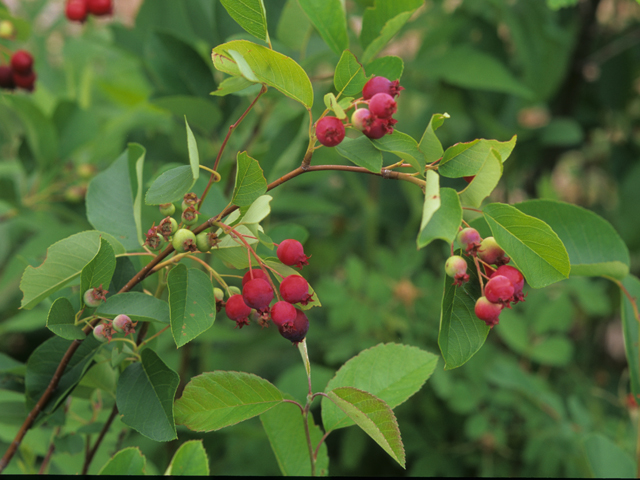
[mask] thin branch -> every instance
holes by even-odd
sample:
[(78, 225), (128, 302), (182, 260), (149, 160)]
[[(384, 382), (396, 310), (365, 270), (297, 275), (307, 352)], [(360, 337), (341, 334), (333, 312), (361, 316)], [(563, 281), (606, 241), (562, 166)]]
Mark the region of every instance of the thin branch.
[(117, 405), (114, 404), (113, 408), (110, 415), (102, 429), (92, 449), (87, 453), (84, 464), (82, 470), (82, 475), (87, 475), (91, 463), (102, 441), (109, 429), (113, 421), (118, 413)]

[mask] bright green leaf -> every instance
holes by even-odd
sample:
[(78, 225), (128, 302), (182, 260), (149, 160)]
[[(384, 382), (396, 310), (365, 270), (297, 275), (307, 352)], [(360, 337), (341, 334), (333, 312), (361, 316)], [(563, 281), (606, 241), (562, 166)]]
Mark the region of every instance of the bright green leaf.
[(233, 19), (247, 32), (259, 39), (269, 43), (269, 36), (267, 26), (266, 12), (262, 0), (221, 0), (221, 3)]
[[(457, 192), (450, 188), (440, 188), (440, 207), (432, 214), (430, 219), (426, 225), (421, 226), (417, 240), (418, 249), (423, 248), (436, 239), (441, 239), (450, 244), (455, 238), (462, 220), (462, 210)], [(435, 205), (434, 201), (438, 201), (431, 195), (427, 208), (432, 209)], [(425, 205), (427, 205), (427, 199), (425, 196)]]
[(481, 206), (482, 202), (496, 187), (502, 175), (503, 170), (503, 166), (498, 153), (495, 149), (491, 148), (483, 164), (473, 179), (465, 189), (460, 192), (460, 200), (462, 205), (469, 206), (477, 208)]
[(299, 4), (323, 39), (335, 54), (341, 55), (343, 51), (347, 49), (349, 45), (347, 30), (346, 14), (341, 0), (299, 0)]
[(382, 166), (382, 155), (379, 150), (375, 148), (370, 140), (366, 136), (361, 136), (355, 139), (346, 137), (339, 145), (335, 147), (337, 153), (346, 158), (355, 164), (375, 173), (380, 173)]
[(146, 205), (159, 205), (165, 203), (172, 203), (177, 201), (181, 201), (186, 193), (190, 192), (196, 180), (193, 176), (193, 171), (190, 165), (186, 165), (173, 168), (161, 174), (153, 183), (147, 192), (145, 199)]
[(334, 78), (334, 85), (340, 96), (359, 96), (366, 81), (365, 73), (362, 66), (354, 55), (349, 51), (344, 51), (341, 56), (339, 61), (335, 69)]
[(120, 314), (126, 314), (134, 321), (150, 321), (168, 324), (170, 323), (170, 310), (168, 304), (164, 301), (147, 294), (139, 292), (125, 292), (108, 297), (106, 302), (102, 304), (96, 309), (95, 314), (107, 318), (111, 319)]
[(109, 242), (102, 238), (100, 240), (100, 247), (94, 258), (82, 269), (80, 294), (81, 300), (85, 292), (92, 287), (99, 287), (102, 285), (104, 289), (108, 288), (116, 268), (116, 260), (114, 251)]
[(250, 91), (257, 96), (261, 86), (251, 82), (245, 78), (240, 76), (234, 76), (225, 79), (218, 85), (218, 89), (212, 92), (211, 95), (218, 96), (224, 96), (239, 92), (246, 94)]
[(428, 224), (436, 211), (440, 208), (441, 204), (439, 180), (439, 175), (433, 170), (428, 170), (426, 174), (426, 180), (425, 197), (420, 228), (420, 232), (422, 232)]
[(395, 129), (391, 135), (385, 135), (379, 139), (372, 140), (373, 145), (379, 150), (392, 153), (411, 164), (416, 171), (422, 175), (424, 171), (426, 159), (423, 153), (419, 148), (417, 142), (411, 137)]
[(444, 120), (450, 118), (449, 114), (446, 113), (442, 114), (433, 114), (427, 127), (417, 147), (424, 153), (427, 163), (432, 163), (439, 159), (443, 156), (444, 151), (440, 141), (435, 134), (435, 132), (444, 122)]
[(269, 195), (262, 195), (255, 200), (249, 207), (240, 220), (240, 223), (245, 224), (257, 224), (269, 215), (271, 210), (270, 203), (274, 198)]
[(75, 324), (75, 312), (69, 300), (64, 297), (60, 297), (53, 302), (50, 308), (47, 318), (47, 328), (57, 335), (68, 340), (83, 340), (86, 336), (81, 327)]
[(209, 462), (202, 440), (191, 440), (183, 443), (175, 453), (164, 475), (178, 475), (182, 476), (201, 475), (210, 476)]
[(324, 100), (325, 106), (334, 113), (337, 118), (341, 119), (345, 119), (347, 116), (343, 109), (339, 104), (335, 96), (332, 92), (325, 95)]
[(239, 152), (237, 156), (237, 166), (235, 184), (232, 200), (233, 204), (240, 206), (249, 206), (259, 197), (267, 191), (267, 182), (264, 176), (263, 171), (258, 161), (248, 156), (246, 152)]
[(119, 451), (103, 466), (98, 475), (112, 475), (116, 476), (125, 475), (145, 475), (146, 458), (141, 452), (138, 447), (128, 447)]
[(502, 163), (504, 163), (510, 155), (515, 145), (517, 137), (515, 135), (508, 141), (502, 142), (495, 140), (477, 139), (471, 142), (455, 144), (444, 152), (439, 168), (439, 173), (443, 176), (454, 178), (466, 176), (476, 175), (485, 162), (488, 155), (492, 148), (496, 150), (500, 156)]
[(185, 115), (185, 122), (187, 137), (187, 142), (190, 164), (193, 179), (197, 180), (199, 176), (200, 164), (198, 149), (195, 137), (189, 125)]

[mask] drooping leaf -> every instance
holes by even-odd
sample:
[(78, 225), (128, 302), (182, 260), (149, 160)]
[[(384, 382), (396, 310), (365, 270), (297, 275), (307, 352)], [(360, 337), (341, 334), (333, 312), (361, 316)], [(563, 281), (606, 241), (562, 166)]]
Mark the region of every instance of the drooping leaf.
[(151, 185), (145, 197), (145, 203), (148, 205), (159, 205), (165, 203), (172, 203), (182, 199), (186, 193), (190, 192), (196, 180), (193, 176), (193, 171), (190, 165), (184, 165), (169, 170), (161, 174)]
[(334, 85), (339, 95), (350, 96), (359, 95), (362, 91), (363, 86), (366, 82), (365, 74), (362, 66), (351, 52), (345, 50), (342, 54), (335, 70), (334, 77)]
[(496, 241), (511, 259), (512, 264), (522, 272), (528, 284), (535, 288), (541, 288), (566, 278), (568, 278), (571, 268), (567, 251), (563, 243), (555, 232), (543, 221), (523, 213), (514, 207), (505, 204), (493, 203), (484, 207), (483, 213)]
[(502, 163), (506, 162), (516, 144), (517, 137), (515, 135), (508, 141), (502, 142), (495, 140), (477, 139), (471, 142), (456, 144), (446, 150), (443, 155), (440, 163), (439, 172), (442, 176), (453, 178), (476, 175), (485, 162), (486, 159), (492, 148), (496, 150), (500, 156)]
[(267, 183), (262, 170), (258, 161), (252, 158), (245, 152), (239, 152), (237, 156), (237, 165), (235, 185), (232, 200), (233, 203), (238, 206), (249, 206), (259, 197), (265, 193), (267, 189)]
[(396, 418), (391, 409), (384, 401), (367, 392), (351, 387), (340, 387), (327, 392), (328, 397), (352, 420), (386, 451), (393, 458), (405, 469), (405, 454)]
[(336, 152), (345, 158), (357, 165), (375, 173), (379, 173), (382, 168), (382, 155), (379, 150), (375, 148), (370, 140), (364, 136), (353, 139), (346, 137), (339, 145), (335, 147)]
[(123, 423), (134, 429), (143, 435), (155, 441), (168, 441), (177, 438), (173, 410), (173, 402), (179, 381), (178, 375), (166, 365), (153, 350), (146, 348), (141, 352), (141, 361), (130, 364), (122, 373), (119, 378), (116, 393), (116, 403)]
[(465, 189), (460, 192), (460, 200), (462, 205), (469, 206), (477, 208), (481, 206), (482, 202), (496, 187), (502, 175), (503, 166), (498, 153), (495, 149), (491, 148), (483, 164), (473, 179)]
[(382, 138), (373, 140), (373, 145), (379, 150), (392, 153), (405, 160), (412, 165), (417, 172), (423, 175), (425, 164), (425, 156), (420, 150), (417, 143), (412, 137), (395, 129), (391, 135), (384, 135)]
[(264, 7), (263, 0), (221, 0), (221, 3), (232, 18), (247, 32), (259, 39), (269, 43), (269, 36), (267, 26), (266, 12)]
[(80, 291), (81, 301), (84, 294), (87, 290), (93, 287), (98, 287), (102, 285), (104, 289), (107, 289), (113, 276), (116, 266), (116, 260), (114, 251), (109, 242), (102, 238), (100, 240), (100, 247), (94, 258), (82, 269), (81, 276), (81, 286)]
[(189, 125), (185, 115), (185, 123), (187, 135), (187, 144), (191, 170), (194, 181), (198, 179), (199, 175), (200, 167), (199, 169), (200, 164), (199, 155), (198, 149), (195, 137)]
[[(440, 202), (440, 207), (432, 213), (430, 219), (426, 224), (422, 225), (417, 238), (417, 245), (419, 249), (424, 247), (436, 239), (440, 239), (450, 243), (455, 239), (462, 219), (462, 210), (457, 192), (450, 188), (439, 188)], [(437, 198), (433, 198), (434, 193), (429, 198), (425, 197), (425, 208), (427, 208), (427, 213), (434, 208), (437, 203)]]
[(75, 312), (69, 300), (64, 297), (60, 297), (53, 302), (50, 308), (47, 318), (47, 328), (60, 337), (68, 340), (83, 339), (86, 337), (81, 327), (75, 324)]
[(449, 118), (449, 114), (446, 113), (442, 114), (433, 114), (427, 127), (417, 147), (424, 153), (427, 163), (432, 163), (434, 162), (443, 156), (444, 150), (440, 141), (435, 134), (435, 131), (443, 124), (445, 119)]
[(138, 447), (127, 447), (117, 452), (102, 468), (97, 475), (112, 475), (116, 476), (125, 475), (145, 475), (146, 457), (143, 455)]
[(96, 309), (95, 314), (105, 318), (111, 319), (120, 314), (125, 314), (131, 318), (133, 322), (140, 321), (149, 321), (162, 323), (166, 324), (170, 324), (170, 311), (169, 306), (166, 302), (151, 295), (139, 292), (126, 292), (111, 296), (102, 304)]
[(347, 32), (347, 28), (346, 15), (341, 0), (299, 0), (300, 6), (325, 42), (336, 55), (341, 55), (343, 51), (347, 49), (349, 44)]
[(177, 475), (184, 476), (199, 475), (210, 476), (209, 462), (202, 440), (191, 440), (183, 443), (175, 453), (164, 475)]
[(185, 388), (182, 396), (175, 403), (176, 423), (195, 431), (212, 431), (233, 425), (261, 414), (278, 404), (282, 402), (283, 397), (281, 392), (269, 382), (255, 375), (241, 372), (214, 371), (205, 373), (192, 378)]

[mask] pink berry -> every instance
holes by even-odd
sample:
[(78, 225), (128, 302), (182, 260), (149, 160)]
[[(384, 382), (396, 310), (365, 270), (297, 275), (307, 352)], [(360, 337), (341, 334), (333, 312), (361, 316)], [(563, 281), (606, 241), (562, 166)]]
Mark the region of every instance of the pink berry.
[(93, 328), (93, 333), (94, 337), (101, 342), (109, 341), (110, 342), (112, 338), (113, 332), (112, 325), (102, 323)]
[(369, 110), (364, 108), (356, 109), (352, 115), (351, 120), (353, 127), (362, 132), (366, 131), (370, 127), (374, 120), (373, 116)]
[(112, 13), (112, 0), (88, 0), (88, 8), (89, 12), (97, 16), (101, 16), (108, 15)]
[(294, 306), (290, 303), (286, 301), (279, 301), (274, 304), (271, 308), (271, 317), (273, 321), (276, 326), (281, 327), (286, 323), (290, 323), (292, 326), (296, 316), (296, 310)]
[(372, 114), (380, 118), (389, 118), (395, 113), (397, 109), (397, 105), (393, 97), (385, 93), (377, 93), (370, 99), (369, 104), (369, 109)]
[(256, 278), (249, 281), (243, 286), (242, 295), (244, 301), (249, 307), (254, 308), (259, 311), (263, 311), (267, 309), (274, 296), (274, 292), (269, 282), (261, 278)]
[(279, 333), (285, 338), (291, 341), (295, 345), (304, 339), (309, 329), (309, 322), (304, 312), (299, 309), (296, 309), (296, 316), (293, 323), (289, 322), (284, 323), (283, 325), (278, 327)]
[(238, 294), (231, 296), (227, 301), (225, 307), (225, 312), (230, 319), (236, 321), (236, 328), (241, 328), (245, 325), (249, 325), (249, 322), (248, 318), (252, 311), (250, 307), (245, 304), (242, 295)]
[(306, 305), (311, 301), (313, 301), (312, 295), (309, 294), (309, 286), (307, 281), (300, 275), (290, 275), (285, 277), (281, 283), (279, 288), (282, 298), (286, 301), (293, 304), (296, 303), (302, 303), (302, 305)]
[(259, 278), (268, 281), (268, 275), (260, 268), (253, 268), (253, 269), (245, 273), (242, 280), (242, 285), (244, 288), (244, 285), (248, 282), (253, 279)]
[(101, 284), (99, 287), (91, 288), (86, 291), (83, 296), (83, 300), (86, 305), (93, 308), (97, 307), (104, 301), (106, 301), (106, 295), (108, 291), (103, 289)]
[(304, 250), (302, 244), (296, 240), (292, 239), (286, 239), (279, 244), (277, 250), (277, 255), (280, 261), (284, 264), (290, 266), (296, 265), (298, 268), (302, 268), (304, 265), (308, 265), (308, 259), (309, 257), (304, 254)]
[(460, 245), (465, 249), (466, 253), (470, 253), (475, 254), (480, 246), (482, 239), (479, 233), (476, 229), (472, 228), (465, 228), (458, 233), (457, 240)]
[(12, 90), (15, 88), (15, 83), (13, 79), (13, 72), (10, 66), (2, 65), (0, 68), (0, 88)]
[(88, 13), (86, 0), (68, 0), (65, 10), (66, 17), (71, 21), (83, 22), (86, 20)]
[(504, 250), (500, 247), (492, 236), (483, 239), (478, 250), (478, 257), (488, 264), (492, 264), (503, 265), (509, 262), (509, 257), (505, 256)]
[(511, 281), (505, 276), (499, 275), (495, 275), (486, 283), (484, 290), (485, 297), (492, 303), (498, 303), (504, 305), (508, 304), (512, 297), (514, 292), (514, 287)]
[(376, 94), (381, 93), (385, 93), (393, 97), (397, 96), (403, 88), (399, 86), (399, 80), (391, 81), (384, 77), (378, 76), (369, 80), (363, 87), (363, 98), (366, 100), (370, 99)]
[(514, 288), (513, 299), (511, 300), (515, 303), (520, 301), (524, 301), (523, 289), (524, 285), (524, 278), (521, 272), (517, 268), (507, 265), (500, 265), (494, 273), (489, 276), (492, 278), (495, 276), (500, 275), (507, 277), (512, 283)]
[(461, 286), (463, 284), (469, 281), (469, 275), (466, 273), (467, 269), (467, 263), (464, 258), (460, 256), (455, 255), (450, 257), (445, 264), (445, 270), (446, 274), (454, 279), (453, 285)]
[(341, 143), (345, 136), (345, 127), (341, 120), (335, 117), (324, 117), (317, 122), (315, 130), (316, 136), (319, 142), (324, 146), (333, 147)]
[(131, 333), (131, 334), (135, 333), (134, 326), (137, 325), (137, 322), (134, 323), (127, 315), (121, 314), (116, 316), (113, 320), (112, 324), (114, 329), (118, 332), (125, 333), (125, 336)]
[(393, 126), (397, 121), (391, 118), (379, 118), (375, 117), (368, 129), (363, 131), (366, 136), (371, 139), (378, 139), (382, 137), (387, 134), (392, 134), (394, 129)]
[(485, 322), (491, 328), (499, 322), (499, 315), (502, 309), (502, 305), (490, 302), (485, 296), (481, 296), (477, 301), (474, 308), (474, 311), (477, 317)]
[(32, 55), (28, 52), (24, 50), (18, 50), (12, 55), (11, 60), (11, 66), (13, 70), (14, 74), (17, 73), (22, 75), (26, 75), (32, 72), (33, 63), (33, 59)]

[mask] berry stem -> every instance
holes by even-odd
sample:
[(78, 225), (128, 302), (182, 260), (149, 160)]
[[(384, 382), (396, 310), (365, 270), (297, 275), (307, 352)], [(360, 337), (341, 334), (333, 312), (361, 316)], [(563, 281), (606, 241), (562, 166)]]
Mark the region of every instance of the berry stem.
[(482, 278), (482, 274), (477, 256), (474, 255), (473, 257), (475, 265), (477, 270), (479, 282), (481, 287), (481, 293), (483, 297), (484, 295), (484, 286)]

